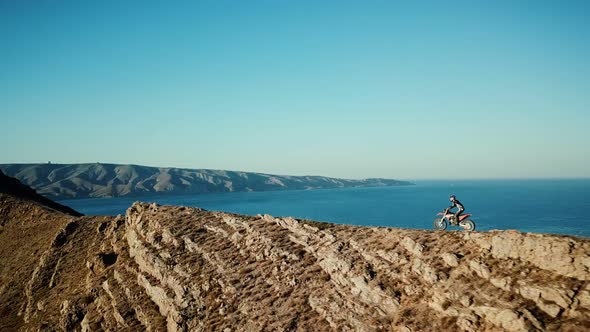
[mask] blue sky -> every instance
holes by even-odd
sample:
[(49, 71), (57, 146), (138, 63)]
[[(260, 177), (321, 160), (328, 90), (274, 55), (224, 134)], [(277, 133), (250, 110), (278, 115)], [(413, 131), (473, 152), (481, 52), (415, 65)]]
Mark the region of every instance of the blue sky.
[(410, 179), (449, 178), (590, 177), (590, 23), (590, 6), (588, 1), (192, 1), (0, 1), (0, 162), (107, 162), (195, 168), (225, 169), (299, 175), (310, 174), (352, 178), (383, 177)]

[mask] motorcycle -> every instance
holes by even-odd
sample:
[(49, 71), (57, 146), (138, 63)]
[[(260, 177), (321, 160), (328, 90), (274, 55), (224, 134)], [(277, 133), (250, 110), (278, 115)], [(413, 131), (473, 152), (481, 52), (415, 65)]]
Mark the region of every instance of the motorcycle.
[(445, 230), (449, 224), (454, 226), (458, 226), (468, 231), (473, 231), (475, 228), (475, 224), (472, 220), (468, 219), (472, 214), (465, 214), (459, 216), (459, 221), (457, 221), (454, 214), (449, 212), (449, 207), (442, 212), (437, 213), (437, 215), (442, 217), (437, 217), (434, 221), (434, 230)]

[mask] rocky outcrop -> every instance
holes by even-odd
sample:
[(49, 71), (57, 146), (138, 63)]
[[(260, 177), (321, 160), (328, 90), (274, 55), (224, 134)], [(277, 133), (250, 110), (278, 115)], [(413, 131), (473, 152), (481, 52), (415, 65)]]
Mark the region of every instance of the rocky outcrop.
[(0, 164), (0, 169), (31, 187), (44, 196), (61, 199), (91, 197), (139, 196), (160, 193), (193, 194), (217, 192), (258, 191), (355, 187), (411, 185), (409, 182), (389, 179), (369, 179), (357, 180), (341, 179), (318, 176), (287, 176), (245, 172), (198, 169), (163, 168), (134, 165), (123, 165), (96, 163), (92, 164), (51, 164)]
[[(0, 330), (33, 330), (49, 328), (65, 330), (231, 331), (582, 331), (590, 328), (590, 240), (572, 237), (506, 232), (441, 232), (338, 225), (264, 215), (251, 217), (192, 208), (135, 203), (124, 216), (70, 218), (49, 210), (33, 211), (34, 206), (11, 205), (6, 215), (10, 219), (0, 231), (1, 272), (0, 301)], [(10, 256), (11, 235), (25, 227), (37, 231), (37, 241), (19, 257)], [(38, 224), (32, 225), (24, 215), (35, 213)]]

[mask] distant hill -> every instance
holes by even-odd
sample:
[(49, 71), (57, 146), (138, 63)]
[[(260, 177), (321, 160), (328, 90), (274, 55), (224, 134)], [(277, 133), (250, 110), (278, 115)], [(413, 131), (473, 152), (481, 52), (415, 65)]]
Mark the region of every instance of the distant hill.
[(39, 194), (56, 199), (99, 197), (138, 196), (159, 193), (192, 194), (199, 193), (246, 191), (261, 191), (307, 189), (411, 185), (411, 182), (377, 178), (373, 179), (353, 180), (314, 176), (285, 176), (257, 173), (217, 170), (150, 167), (146, 166), (95, 163), (91, 164), (48, 164), (0, 164), (0, 170), (36, 190)]

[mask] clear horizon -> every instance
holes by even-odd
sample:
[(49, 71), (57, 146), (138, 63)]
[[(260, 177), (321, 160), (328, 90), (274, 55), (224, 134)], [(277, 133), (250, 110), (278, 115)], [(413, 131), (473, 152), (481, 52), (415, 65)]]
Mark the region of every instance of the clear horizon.
[(225, 1), (125, 2), (105, 1), (91, 4), (74, 1), (0, 2), (0, 73), (0, 163), (107, 163), (186, 168), (216, 169), (289, 175), (317, 175), (344, 178), (386, 178), (417, 180), (590, 178), (590, 24), (590, 3), (583, 1), (554, 2), (540, 1), (477, 3), (471, 1), (392, 3), (384, 1), (296, 2), (267, 0), (244, 3)]

